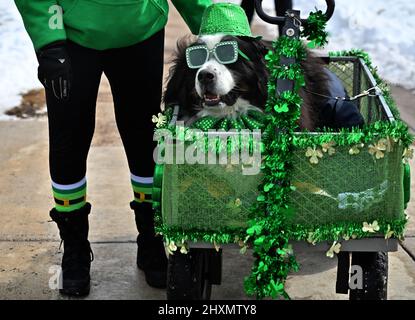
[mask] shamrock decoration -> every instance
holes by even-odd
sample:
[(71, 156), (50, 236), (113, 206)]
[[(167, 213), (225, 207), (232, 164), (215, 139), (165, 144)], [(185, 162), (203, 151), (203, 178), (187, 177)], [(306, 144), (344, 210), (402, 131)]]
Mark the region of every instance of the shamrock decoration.
[(285, 253), (288, 255), (293, 255), (294, 253), (293, 248), (291, 244), (289, 244), (285, 250)]
[(312, 147), (308, 147), (306, 153), (306, 157), (307, 157), (311, 158), (309, 159), (310, 163), (314, 164), (318, 164), (319, 160), (319, 158), (322, 158), (323, 156), (323, 154), (321, 150), (320, 149), (316, 149), (316, 147), (310, 148)]
[(335, 253), (338, 254), (340, 252), (341, 244), (336, 241), (334, 241), (332, 245), (328, 251), (326, 252), (326, 256), (330, 258), (333, 258)]
[(285, 113), (289, 111), (288, 104), (284, 102), (280, 105), (278, 104), (274, 106), (274, 110), (278, 113)]
[(243, 246), (242, 248), (241, 246), (240, 253), (241, 254), (243, 255), (246, 254), (247, 250), (247, 246)]
[(408, 163), (410, 159), (413, 159), (414, 153), (414, 149), (410, 148), (405, 148), (403, 155), (403, 161), (404, 163)]
[(234, 200), (231, 200), (227, 203), (226, 208), (230, 209), (232, 213), (236, 214), (240, 213), (242, 209), (240, 208), (242, 204), (242, 201), (238, 198)]
[(187, 254), (188, 252), (186, 247), (187, 246), (183, 244), (180, 250), (181, 253), (183, 254)]
[(170, 241), (166, 247), (169, 254), (174, 254), (174, 253), (177, 249), (177, 247), (174, 242), (175, 241)]
[(385, 238), (386, 240), (390, 238), (391, 238), (394, 233), (395, 232), (391, 230), (390, 224), (388, 224), (386, 233), (385, 234)]
[(323, 143), (322, 146), (322, 151), (329, 154), (330, 156), (334, 154), (335, 152), (334, 145), (335, 147), (336, 143), (335, 141), (331, 141), (327, 143)]
[(308, 232), (307, 242), (313, 245), (315, 245), (316, 241), (315, 243), (314, 237), (314, 233), (312, 232)]
[(377, 221), (375, 219), (372, 224), (365, 222), (364, 221), (362, 229), (364, 232), (375, 233), (377, 230), (378, 232), (380, 228)]
[(333, 62), (332, 65), (337, 68), (341, 70), (342, 72), (346, 72), (347, 67), (346, 63), (342, 62), (344, 63), (338, 62)]
[(245, 254), (247, 252), (248, 246), (243, 240), (239, 240), (238, 243), (238, 244), (240, 247), (240, 252), (241, 254)]
[(188, 253), (187, 246), (184, 240), (180, 241), (182, 242), (176, 244), (174, 241), (168, 241), (165, 246), (168, 253), (170, 254), (174, 254), (175, 251), (177, 251), (179, 245), (180, 249), (180, 251), (182, 254), (186, 254)]
[(161, 113), (158, 113), (157, 117), (156, 115), (153, 115), (152, 118), (152, 122), (155, 123), (157, 128), (159, 128), (165, 125), (167, 121), (167, 117)]
[(349, 154), (352, 155), (356, 155), (360, 153), (360, 149), (364, 147), (364, 144), (362, 143), (358, 144), (357, 144), (353, 146), (349, 149)]
[(279, 295), (283, 294), (284, 290), (284, 284), (280, 282), (276, 282), (273, 280), (271, 280), (269, 286), (270, 290), (270, 294), (272, 298), (276, 298)]
[(221, 251), (220, 250), (220, 245), (217, 244), (215, 240), (213, 243), (213, 244), (216, 251), (217, 252)]
[(369, 152), (372, 156), (374, 155), (377, 160), (384, 158), (384, 153), (386, 152), (390, 152), (391, 150), (391, 144), (389, 140), (387, 139), (380, 139), (377, 143), (373, 145), (369, 145)]

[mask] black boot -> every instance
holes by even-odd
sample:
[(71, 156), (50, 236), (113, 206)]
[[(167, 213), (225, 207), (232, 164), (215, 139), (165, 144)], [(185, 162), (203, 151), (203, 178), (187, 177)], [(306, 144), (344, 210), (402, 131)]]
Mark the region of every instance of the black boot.
[(148, 285), (157, 288), (166, 288), (167, 274), (167, 258), (165, 252), (163, 241), (161, 236), (156, 236), (154, 228), (154, 212), (151, 203), (145, 203), (147, 202), (140, 203), (133, 201), (130, 205), (135, 213), (135, 220), (139, 234), (137, 238), (138, 251), (137, 254), (137, 267), (144, 271), (146, 281)]
[(62, 274), (63, 282), (60, 291), (63, 294), (73, 296), (84, 296), (89, 294), (90, 288), (90, 267), (93, 256), (88, 239), (88, 233), (89, 229), (88, 216), (92, 206), (88, 203), (83, 208), (67, 213), (63, 212), (59, 212), (54, 209), (50, 211), (50, 215), (53, 221), (57, 223), (64, 246), (64, 252), (62, 260)]

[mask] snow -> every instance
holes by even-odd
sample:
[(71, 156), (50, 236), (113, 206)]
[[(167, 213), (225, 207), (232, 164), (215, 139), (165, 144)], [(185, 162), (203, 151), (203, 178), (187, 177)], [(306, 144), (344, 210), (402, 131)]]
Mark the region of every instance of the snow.
[(4, 115), (4, 111), (12, 107), (19, 105), (21, 99), (20, 94), (32, 89), (42, 87), (37, 78), (37, 63), (36, 58), (32, 44), (25, 30), (19, 13), (14, 4), (14, 1), (6, 0), (0, 0), (0, 119), (4, 119), (11, 118)]
[[(415, 89), (415, 1), (403, 0), (337, 0), (335, 14), (328, 24), (328, 30), (331, 34), (330, 43), (326, 49), (331, 50), (341, 50), (355, 48), (361, 48), (369, 52), (372, 57), (374, 64), (378, 66), (380, 75), (390, 82), (411, 89)], [(0, 0), (0, 120), (7, 117), (3, 115), (4, 111), (20, 103), (20, 94), (28, 90), (42, 87), (37, 79), (37, 63), (31, 42), (25, 30), (20, 16), (12, 0)], [(294, 7), (305, 13), (311, 11), (316, 7), (325, 9), (325, 0), (294, 0)], [(264, 6), (270, 14), (274, 13), (272, 0), (264, 0)], [(268, 25), (271, 35), (277, 28)], [(263, 23), (257, 17), (254, 23)], [(239, 4), (241, 0), (228, 0)]]
[[(415, 1), (403, 0), (337, 0), (335, 14), (328, 24), (328, 30), (330, 34), (328, 50), (341, 50), (355, 48), (363, 49), (369, 53), (379, 70), (379, 74), (391, 83), (401, 85), (408, 89), (415, 89)], [(305, 12), (310, 12), (318, 2), (320, 8), (325, 8), (325, 1), (293, 0)]]

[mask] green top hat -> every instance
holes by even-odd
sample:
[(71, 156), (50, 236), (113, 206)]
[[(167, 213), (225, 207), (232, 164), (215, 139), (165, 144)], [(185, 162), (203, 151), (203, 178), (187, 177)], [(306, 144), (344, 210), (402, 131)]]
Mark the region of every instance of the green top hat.
[(199, 36), (221, 33), (234, 36), (242, 36), (254, 38), (251, 32), (250, 26), (245, 11), (238, 5), (230, 3), (217, 3), (211, 5), (205, 9), (202, 19), (199, 34)]

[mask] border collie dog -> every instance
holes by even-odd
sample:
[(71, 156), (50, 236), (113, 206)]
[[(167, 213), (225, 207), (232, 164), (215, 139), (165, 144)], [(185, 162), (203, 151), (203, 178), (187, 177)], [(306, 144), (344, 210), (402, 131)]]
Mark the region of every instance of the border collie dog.
[[(255, 38), (230, 36), (221, 34), (200, 36), (196, 41), (191, 41), (189, 37), (178, 40), (176, 55), (169, 74), (166, 90), (164, 94), (164, 102), (166, 106), (180, 105), (179, 119), (185, 122), (185, 126), (190, 126), (193, 122), (205, 116), (211, 116), (219, 118), (230, 117), (236, 117), (251, 110), (258, 110), (263, 111), (267, 98), (267, 83), (269, 78), (264, 57), (271, 47), (269, 43)], [(362, 120), (357, 108), (352, 115), (359, 120), (353, 119), (351, 126), (343, 120), (343, 125), (337, 124), (332, 111), (327, 112), (326, 108), (328, 96), (347, 96), (342, 84), (334, 95), (329, 82), (339, 80), (326, 69), (322, 60), (315, 57), (309, 53), (307, 59), (301, 63), (305, 74), (305, 88), (300, 91), (303, 102), (299, 124), (301, 130), (314, 131), (322, 126), (331, 127), (347, 127), (361, 124)], [(234, 49), (232, 53), (232, 44)]]

